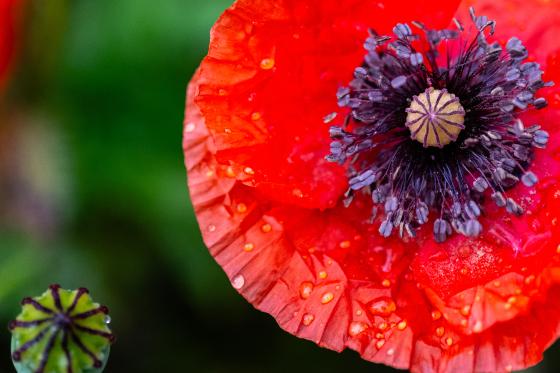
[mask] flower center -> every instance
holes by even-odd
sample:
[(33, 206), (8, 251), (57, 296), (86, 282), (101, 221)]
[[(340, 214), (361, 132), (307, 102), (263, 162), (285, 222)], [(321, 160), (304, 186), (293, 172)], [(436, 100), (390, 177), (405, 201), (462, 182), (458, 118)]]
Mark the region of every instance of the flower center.
[(442, 147), (456, 140), (461, 130), (465, 128), (463, 124), (464, 120), (465, 112), (458, 99), (444, 89), (440, 90), (434, 89), (430, 87), (424, 92), (417, 96), (414, 96), (410, 107), (406, 110), (408, 114), (406, 124), (411, 133), (411, 138), (422, 143), (424, 147)]
[[(521, 182), (527, 187), (533, 187), (539, 178), (530, 170), (536, 149), (546, 147), (549, 135), (537, 124), (525, 127), (517, 115), (531, 108), (540, 109), (547, 107), (546, 99), (536, 96), (539, 90), (552, 84), (542, 80), (543, 72), (536, 62), (525, 62), (529, 53), (519, 39), (513, 36), (503, 48), (499, 43), (486, 40), (494, 33), (495, 22), (484, 16), (477, 16), (471, 8), (471, 41), (460, 40), (460, 35), (467, 32), (462, 24), (456, 20), (457, 29), (432, 30), (417, 22), (412, 24), (424, 34), (426, 43), (416, 43), (422, 37), (406, 24), (398, 24), (393, 28), (394, 37), (380, 36), (372, 30), (364, 45), (367, 52), (362, 65), (356, 68), (351, 83), (337, 92), (338, 104), (347, 111), (343, 122), (330, 127), (331, 145), (327, 160), (347, 166), (349, 187), (343, 204), (348, 205), (357, 197), (368, 196), (373, 200), (372, 222), (379, 224), (379, 233), (387, 238), (397, 230), (400, 236), (415, 237), (416, 231), (433, 218), (432, 232), (436, 241), (443, 242), (454, 232), (471, 237), (477, 237), (484, 229), (479, 219), (484, 215), (485, 203), (492, 202), (514, 216), (524, 214), (524, 208), (508, 195), (509, 190)], [(447, 56), (440, 56), (442, 42), (446, 43)], [(334, 121), (337, 115), (328, 115), (324, 122)], [(428, 46), (418, 51), (417, 46)]]

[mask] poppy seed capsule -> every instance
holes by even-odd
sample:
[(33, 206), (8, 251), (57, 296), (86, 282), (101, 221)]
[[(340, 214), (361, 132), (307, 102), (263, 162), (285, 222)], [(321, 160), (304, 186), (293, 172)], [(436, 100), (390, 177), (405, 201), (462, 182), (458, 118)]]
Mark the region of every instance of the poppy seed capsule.
[(22, 311), (15, 320), (10, 322), (9, 329), (12, 334), (12, 359), (18, 373), (25, 373), (29, 372), (40, 373), (50, 372), (55, 373), (78, 372), (101, 373), (108, 359), (110, 346), (115, 339), (108, 326), (110, 320), (107, 307), (94, 303), (87, 289), (81, 288), (73, 291), (61, 289), (59, 285), (51, 285), (48, 290), (38, 297), (22, 299)]
[(406, 111), (408, 113), (406, 124), (411, 133), (411, 138), (422, 143), (424, 147), (433, 146), (441, 148), (446, 145), (456, 140), (461, 130), (465, 128), (463, 124), (464, 120), (465, 112), (459, 101), (459, 99), (445, 90), (438, 90), (430, 87), (423, 93), (414, 97), (410, 106)]

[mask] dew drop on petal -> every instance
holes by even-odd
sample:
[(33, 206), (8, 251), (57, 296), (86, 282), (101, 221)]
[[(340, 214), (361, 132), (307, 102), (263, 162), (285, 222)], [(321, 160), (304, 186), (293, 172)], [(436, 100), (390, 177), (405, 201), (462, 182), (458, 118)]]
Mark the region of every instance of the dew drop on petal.
[(350, 323), (349, 327), (348, 332), (350, 336), (354, 337), (360, 334), (365, 331), (368, 327), (368, 325), (363, 322), (359, 322), (355, 321)]
[(375, 345), (377, 349), (381, 349), (384, 345), (385, 344), (385, 340), (378, 340)]
[(310, 296), (314, 288), (314, 284), (308, 281), (304, 281), (300, 286), (299, 292), (302, 299), (308, 299)]
[(381, 284), (382, 284), (382, 286), (387, 288), (391, 286), (391, 281), (388, 279), (384, 279)]
[(256, 121), (260, 120), (262, 116), (261, 113), (257, 112), (253, 112), (251, 115), (251, 119), (254, 121)]
[(466, 317), (467, 316), (470, 314), (471, 307), (468, 305), (464, 305), (466, 306), (462, 307), (460, 312), (462, 315)]
[(235, 173), (233, 169), (233, 167), (229, 166), (226, 169), (226, 176), (230, 178), (234, 178), (236, 177)]
[(307, 313), (303, 315), (303, 317), (302, 321), (303, 325), (308, 326), (313, 322), (315, 318), (314, 315)]
[(451, 337), (447, 337), (445, 341), (448, 346), (452, 346), (453, 344), (453, 339)]
[(438, 337), (442, 337), (443, 336), (445, 332), (445, 328), (443, 327), (439, 327), (437, 328), (436, 329), (436, 334)]
[(208, 232), (212, 232), (216, 231), (216, 226), (212, 224), (210, 224), (209, 226), (208, 224), (207, 230)]
[(246, 204), (243, 203), (239, 203), (237, 206), (237, 212), (240, 213), (245, 213), (247, 211), (247, 207)]
[(298, 198), (303, 198), (303, 192), (299, 189), (295, 188), (297, 189), (293, 189), (292, 192), (293, 195)]
[(390, 356), (394, 355), (395, 351), (394, 348), (389, 348), (391, 349), (388, 349), (386, 353), (387, 353), (388, 356)]
[(261, 230), (263, 233), (267, 233), (271, 232), (272, 228), (272, 226), (270, 224), (266, 223), (261, 226)]
[(333, 300), (334, 298), (334, 294), (330, 292), (327, 292), (322, 296), (321, 301), (322, 304), (327, 304)]
[(351, 246), (351, 242), (347, 240), (340, 242), (339, 247), (345, 249), (349, 248)]
[(318, 273), (318, 277), (321, 279), (325, 279), (329, 276), (328, 275), (326, 271), (321, 271)]
[(260, 65), (261, 69), (265, 70), (269, 70), (273, 68), (275, 65), (275, 60), (271, 58), (266, 58), (261, 60)]
[[(385, 322), (383, 322), (379, 324), (378, 327), (382, 331), (387, 329), (388, 328), (388, 324)], [(382, 337), (377, 337), (380, 338), (384, 338)]]
[(255, 174), (254, 170), (250, 167), (246, 167), (245, 166), (244, 171), (247, 175), (253, 175)]
[(187, 123), (185, 127), (185, 131), (191, 133), (189, 132), (193, 132), (196, 128), (196, 127), (195, 123), (191, 122), (190, 122), (188, 123)]
[(253, 243), (246, 243), (244, 246), (244, 251), (249, 252), (251, 252), (254, 248), (255, 247)]
[(437, 320), (441, 318), (442, 316), (441, 312), (437, 310), (433, 310), (435, 311), (432, 311), (431, 315), (433, 320)]
[(242, 288), (245, 284), (245, 279), (243, 275), (236, 275), (232, 280), (232, 284), (234, 288), (238, 290)]
[(478, 333), (482, 332), (483, 328), (483, 325), (481, 321), (479, 320), (477, 320), (474, 325), (473, 327), (473, 331), (474, 333)]
[(388, 316), (396, 310), (396, 304), (392, 299), (387, 297), (383, 297), (373, 302), (369, 307), (370, 312), (375, 315)]
[(405, 329), (406, 329), (407, 325), (407, 321), (405, 320), (403, 320), (397, 324), (397, 329), (401, 330), (401, 331)]
[(524, 280), (524, 283), (527, 285), (529, 285), (534, 282), (535, 278), (536, 278), (535, 275), (531, 275), (527, 276)]

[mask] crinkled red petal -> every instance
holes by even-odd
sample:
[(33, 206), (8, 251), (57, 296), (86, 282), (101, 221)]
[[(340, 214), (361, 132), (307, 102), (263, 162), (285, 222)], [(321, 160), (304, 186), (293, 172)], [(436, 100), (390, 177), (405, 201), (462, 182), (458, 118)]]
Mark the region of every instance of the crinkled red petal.
[[(554, 125), (560, 114), (555, 89), (547, 90), (550, 107), (524, 119), (537, 122), (552, 134), (548, 150), (538, 152), (533, 168), (542, 181), (534, 188), (518, 187), (511, 192), (528, 212), (521, 218), (512, 218), (499, 209), (485, 205), (485, 234), (474, 240), (456, 234), (443, 245), (434, 243), (428, 228), (419, 232), (419, 239), (406, 242), (396, 238), (382, 239), (369, 221), (371, 205), (368, 199), (358, 199), (348, 208), (342, 207), (339, 197), (344, 185), (343, 172), (322, 162), (322, 150), (328, 143), (320, 117), (333, 110), (331, 94), (345, 81), (361, 56), (361, 31), (368, 26), (378, 27), (373, 16), (370, 25), (362, 13), (369, 2), (350, 2), (360, 12), (341, 12), (333, 1), (301, 2), (259, 1), (256, 8), (241, 0), (222, 17), (213, 31), (211, 51), (189, 86), (184, 142), (191, 196), (206, 244), (231, 281), (233, 286), (257, 308), (271, 314), (285, 330), (334, 350), (353, 348), (368, 360), (420, 372), (504, 371), (526, 367), (539, 362), (546, 347), (557, 338), (559, 326), (560, 234), (558, 227), (560, 209), (559, 156), (560, 135)], [(559, 75), (557, 56), (552, 53), (537, 57), (547, 64), (549, 79)], [(320, 74), (330, 63), (345, 71), (331, 71), (326, 77)], [(353, 24), (358, 19), (364, 26), (339, 29), (336, 25)], [(274, 67), (259, 64), (273, 53)], [(271, 34), (251, 42), (263, 30)], [(341, 48), (349, 49), (346, 63)], [(485, 15), (500, 19), (490, 9)], [(293, 27), (298, 28), (298, 38), (293, 39)], [(389, 26), (378, 21), (381, 29)]]

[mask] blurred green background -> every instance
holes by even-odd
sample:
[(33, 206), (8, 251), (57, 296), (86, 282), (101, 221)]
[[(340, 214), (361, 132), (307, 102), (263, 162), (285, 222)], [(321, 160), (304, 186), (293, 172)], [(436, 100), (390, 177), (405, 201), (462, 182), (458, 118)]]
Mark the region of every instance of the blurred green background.
[[(207, 49), (210, 27), (232, 0), (35, 0), (30, 2), (19, 66), (13, 78), (0, 127), (0, 324), (6, 325), (18, 312), (21, 297), (40, 294), (51, 283), (59, 283), (66, 288), (89, 287), (95, 299), (110, 307), (117, 340), (106, 372), (184, 372), (393, 371), (363, 361), (353, 352), (338, 354), (283, 333), (272, 318), (255, 310), (238, 295), (203, 246), (188, 198), (181, 146), (182, 124), (186, 84)], [(9, 355), (9, 331), (0, 332), (0, 372), (13, 372)], [(554, 350), (534, 372), (551, 371), (555, 359)]]

